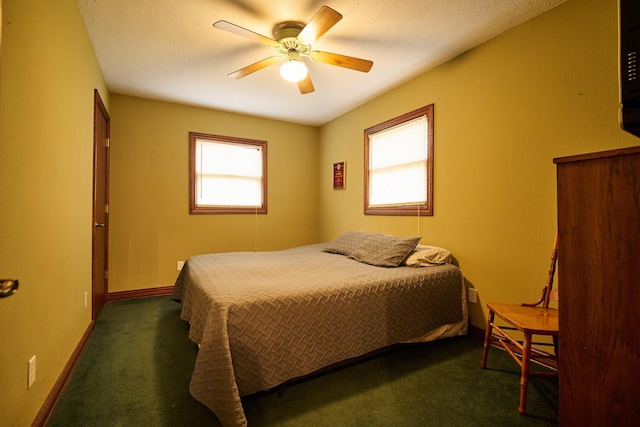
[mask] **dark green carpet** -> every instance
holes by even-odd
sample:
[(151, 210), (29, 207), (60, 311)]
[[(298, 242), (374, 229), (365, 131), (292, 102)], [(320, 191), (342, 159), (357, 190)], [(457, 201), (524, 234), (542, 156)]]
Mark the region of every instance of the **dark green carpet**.
[[(528, 415), (520, 416), (517, 411), (519, 391), (519, 372), (515, 363), (502, 351), (494, 349), (490, 352), (487, 371), (479, 368), (482, 346), (478, 340), (468, 337), (457, 337), (429, 343), (405, 345), (362, 361), (290, 384), (283, 390), (260, 393), (242, 399), (249, 426), (532, 426), (557, 424), (557, 379), (541, 377), (532, 378), (529, 385)], [(187, 338), (187, 323), (179, 319), (180, 306), (165, 296), (107, 303), (96, 322), (96, 328), (47, 426), (221, 426), (214, 415), (189, 395), (188, 386), (197, 351), (196, 346)]]

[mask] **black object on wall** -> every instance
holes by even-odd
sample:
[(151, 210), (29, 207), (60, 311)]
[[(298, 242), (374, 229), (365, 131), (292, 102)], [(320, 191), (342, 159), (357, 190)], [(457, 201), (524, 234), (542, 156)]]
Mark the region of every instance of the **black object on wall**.
[(620, 61), (619, 70), (621, 107), (620, 114), (620, 122), (622, 129), (640, 138), (640, 18), (640, 2), (636, 0), (619, 0), (619, 53)]

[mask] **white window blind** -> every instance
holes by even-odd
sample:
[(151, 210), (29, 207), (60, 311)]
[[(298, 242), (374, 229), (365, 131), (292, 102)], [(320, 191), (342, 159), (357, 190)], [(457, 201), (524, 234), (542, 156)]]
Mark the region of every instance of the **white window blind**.
[(262, 148), (256, 145), (227, 143), (201, 139), (196, 139), (195, 156), (196, 206), (201, 207), (263, 207), (262, 181), (263, 177), (262, 162)]
[(427, 196), (428, 124), (426, 116), (421, 116), (378, 132), (369, 135), (369, 206), (376, 207), (419, 204), (426, 202)]

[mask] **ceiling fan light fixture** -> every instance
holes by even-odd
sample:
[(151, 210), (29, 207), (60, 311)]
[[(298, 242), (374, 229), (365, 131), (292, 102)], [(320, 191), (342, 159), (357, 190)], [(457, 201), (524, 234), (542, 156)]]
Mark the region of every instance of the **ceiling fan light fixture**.
[(280, 68), (280, 73), (283, 78), (288, 81), (293, 82), (298, 82), (302, 80), (306, 77), (308, 72), (307, 68), (304, 63), (296, 59), (288, 59)]

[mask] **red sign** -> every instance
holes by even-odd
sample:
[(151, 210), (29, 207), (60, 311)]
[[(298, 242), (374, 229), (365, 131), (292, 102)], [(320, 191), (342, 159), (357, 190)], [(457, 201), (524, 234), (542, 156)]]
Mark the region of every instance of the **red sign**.
[(333, 164), (333, 189), (346, 189), (346, 173), (345, 162), (342, 162)]

